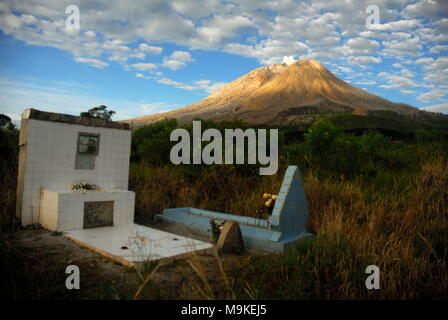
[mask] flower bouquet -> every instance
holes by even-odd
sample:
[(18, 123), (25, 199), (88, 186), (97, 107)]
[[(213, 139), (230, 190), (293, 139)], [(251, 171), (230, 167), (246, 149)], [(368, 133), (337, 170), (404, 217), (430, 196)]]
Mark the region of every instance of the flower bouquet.
[(277, 198), (277, 195), (272, 194), (268, 193), (264, 193), (263, 195), (263, 199), (266, 200), (264, 204), (267, 209), (269, 216), (272, 214), (273, 209), (275, 205), (275, 202)]
[(88, 190), (95, 190), (96, 188), (97, 187), (93, 184), (85, 183), (79, 183), (71, 186), (71, 189), (74, 191), (82, 191), (84, 192)]
[(215, 218), (210, 219), (210, 223), (212, 236), (214, 242), (216, 243), (218, 240), (222, 230), (224, 226), (225, 220), (223, 219), (218, 218), (214, 217)]

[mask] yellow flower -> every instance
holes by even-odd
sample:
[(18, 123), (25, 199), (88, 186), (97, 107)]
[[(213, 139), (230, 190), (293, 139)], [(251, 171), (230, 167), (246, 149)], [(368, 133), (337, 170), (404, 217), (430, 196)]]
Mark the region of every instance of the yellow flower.
[(276, 200), (277, 199), (277, 195), (273, 195), (272, 194), (271, 199)]
[(264, 193), (263, 195), (263, 199), (267, 199), (271, 198), (271, 194), (267, 193)]
[(272, 204), (272, 200), (271, 199), (265, 202), (265, 206), (270, 207)]

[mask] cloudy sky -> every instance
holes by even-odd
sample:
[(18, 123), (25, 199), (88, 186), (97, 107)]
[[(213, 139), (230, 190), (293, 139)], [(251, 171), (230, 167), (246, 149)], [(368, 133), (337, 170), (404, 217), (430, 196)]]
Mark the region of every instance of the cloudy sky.
[[(229, 82), (260, 66), (302, 59), (316, 59), (345, 81), (396, 102), (402, 102), (433, 111), (448, 112), (448, 1), (426, 0), (417, 1), (393, 0), (362, 1), (356, 0), (297, 1), (289, 0), (174, 0), (170, 1), (156, 0), (139, 1), (127, 0), (59, 0), (1, 0), (0, 6), (0, 112), (19, 120), (22, 110), (31, 107), (48, 111), (75, 114), (104, 103), (117, 112), (116, 120), (174, 109), (198, 101)], [(80, 29), (67, 28), (66, 21), (72, 22), (65, 9), (71, 5), (77, 5), (80, 15)], [(372, 14), (365, 11), (370, 4), (379, 7), (380, 23), (368, 28), (365, 20)]]

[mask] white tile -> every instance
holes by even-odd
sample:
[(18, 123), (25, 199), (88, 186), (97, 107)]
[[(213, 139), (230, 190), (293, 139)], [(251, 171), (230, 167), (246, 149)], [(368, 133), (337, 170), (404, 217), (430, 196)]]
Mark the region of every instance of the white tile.
[[(69, 190), (74, 183), (83, 182), (98, 184), (102, 189), (113, 188), (127, 189), (127, 185), (129, 165), (129, 150), (123, 149), (123, 145), (130, 145), (130, 132), (113, 129), (88, 127), (30, 119), (28, 130), (29, 134), (28, 139), (23, 205), (23, 222), (31, 221), (31, 206), (33, 206), (34, 215), (40, 211), (40, 194), (39, 190), (43, 187), (50, 190)], [(101, 133), (100, 146), (100, 155), (96, 158), (96, 170), (74, 170), (78, 132)], [(88, 199), (109, 199), (106, 194), (95, 197), (87, 197), (80, 195), (72, 195), (70, 201), (62, 197), (58, 208), (58, 199), (46, 201), (42, 208), (43, 216), (55, 215), (60, 207), (62, 219), (80, 216), (78, 222), (75, 226), (82, 227), (82, 220), (83, 204), (78, 202)], [(127, 205), (120, 206), (119, 211), (127, 212)], [(118, 194), (118, 199), (122, 202), (126, 197)]]
[[(172, 257), (192, 252), (196, 250), (204, 250), (214, 247), (209, 243), (195, 240), (143, 226), (132, 224), (126, 224), (117, 226), (75, 230), (68, 232), (67, 236), (81, 242), (99, 249), (120, 258), (133, 262), (149, 261)], [(122, 246), (127, 246), (129, 250), (123, 250)]]

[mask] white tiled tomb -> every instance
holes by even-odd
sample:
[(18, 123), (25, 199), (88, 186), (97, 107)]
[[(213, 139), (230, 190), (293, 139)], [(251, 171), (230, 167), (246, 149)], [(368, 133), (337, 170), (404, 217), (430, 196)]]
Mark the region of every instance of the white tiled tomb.
[[(22, 115), (19, 146), (20, 146), (16, 214), (22, 225), (40, 224), (48, 230), (68, 232), (67, 236), (81, 244), (115, 258), (136, 262), (146, 259), (151, 260), (184, 254), (199, 249), (211, 248), (210, 244), (174, 235), (150, 228), (133, 224), (135, 193), (128, 190), (128, 181), (131, 140), (131, 132), (128, 124), (113, 122), (100, 119), (80, 117), (40, 111), (33, 109), (26, 109)], [(142, 233), (146, 244), (151, 243), (151, 254), (142, 251), (137, 254), (121, 249), (129, 239), (133, 239), (136, 233)], [(97, 190), (89, 190), (73, 191), (72, 186), (81, 183), (95, 185)], [(155, 242), (160, 244), (154, 247)]]
[[(71, 206), (72, 214), (76, 200), (83, 201), (97, 197), (112, 200), (116, 199), (121, 206), (123, 192), (134, 193), (127, 190), (131, 141), (131, 132), (128, 125), (97, 119), (91, 119), (44, 112), (32, 109), (23, 111), (20, 136), (19, 174), (18, 189), (17, 213), (22, 225), (26, 225), (39, 223), (51, 230), (65, 231), (70, 229), (66, 223), (60, 224), (56, 221), (80, 220), (78, 216), (56, 217), (51, 215), (57, 213), (52, 208), (62, 208), (66, 205)], [(98, 137), (98, 145), (89, 153), (80, 151), (81, 138), (89, 135)], [(72, 191), (71, 186), (80, 183), (87, 183), (96, 185), (103, 192), (90, 191), (83, 195), (78, 191)], [(133, 216), (129, 218), (129, 210), (115, 212), (117, 219), (113, 221), (121, 224), (121, 214), (126, 215), (128, 220), (133, 221)], [(132, 208), (133, 215), (134, 198), (128, 194), (126, 206)], [(64, 200), (62, 204), (54, 203), (50, 205), (51, 200), (42, 203), (42, 199)]]
[(85, 208), (86, 204), (93, 203), (112, 202), (111, 219), (112, 223), (110, 224), (115, 226), (133, 223), (134, 217), (134, 202), (135, 196), (134, 192), (123, 190), (104, 190), (96, 191), (76, 192), (64, 190), (53, 190), (43, 189), (41, 193), (40, 220), (40, 224), (47, 229), (51, 230), (66, 231), (87, 228), (85, 218)]

